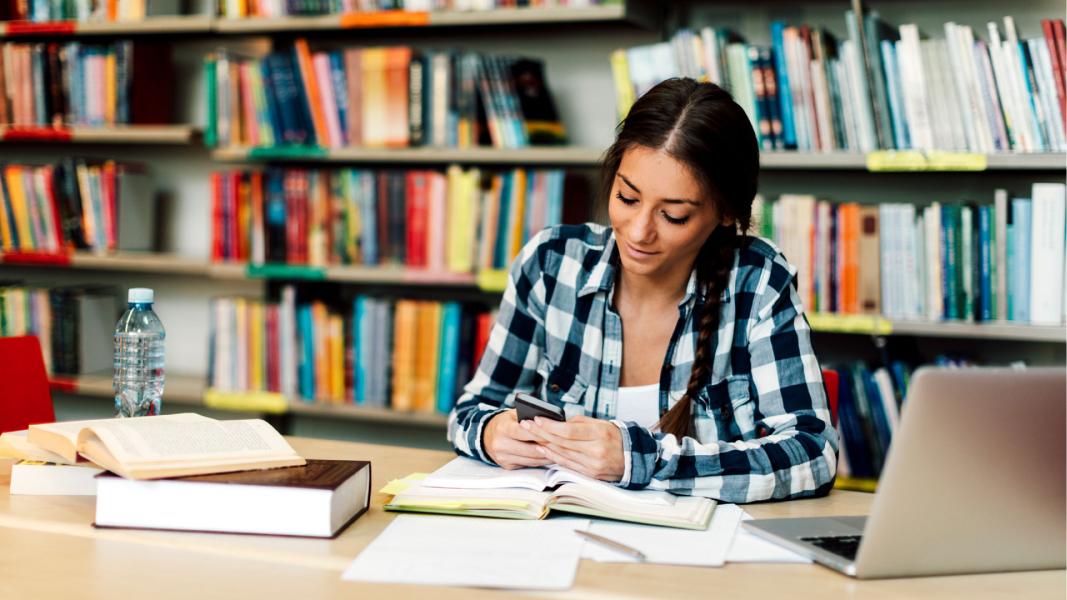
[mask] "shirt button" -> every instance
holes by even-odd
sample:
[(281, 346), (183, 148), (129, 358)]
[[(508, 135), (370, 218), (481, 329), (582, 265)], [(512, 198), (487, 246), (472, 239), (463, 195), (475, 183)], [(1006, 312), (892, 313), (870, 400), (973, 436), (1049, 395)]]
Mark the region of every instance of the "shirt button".
[(549, 390), (555, 393), (558, 393), (561, 389), (559, 385), (557, 384), (551, 384)]

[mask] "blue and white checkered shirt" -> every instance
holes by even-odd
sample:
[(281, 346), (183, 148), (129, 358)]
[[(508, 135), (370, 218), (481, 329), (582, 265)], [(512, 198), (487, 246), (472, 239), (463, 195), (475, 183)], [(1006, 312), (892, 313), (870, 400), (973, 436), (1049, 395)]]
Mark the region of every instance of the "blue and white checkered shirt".
[[(528, 392), (564, 408), (567, 417), (582, 415), (613, 420), (622, 433), (626, 469), (618, 485), (632, 489), (649, 488), (710, 497), (727, 502), (749, 502), (826, 494), (834, 482), (838, 441), (827, 403), (820, 368), (810, 343), (810, 332), (795, 285), (795, 270), (771, 243), (755, 237), (738, 252), (723, 299), (711, 373), (693, 403), (693, 437), (681, 438), (615, 419), (622, 358), (622, 321), (612, 304), (618, 258), (613, 231), (601, 225), (555, 226), (539, 233), (522, 250), (512, 266), (498, 316), (480, 365), (449, 417), (449, 437), (458, 453), (492, 463), (482, 444), (483, 429), (492, 416), (513, 406), (515, 392)], [(659, 411), (662, 415), (684, 395), (690, 376), (698, 332), (693, 317), (695, 306), (704, 301), (692, 273), (660, 374)]]

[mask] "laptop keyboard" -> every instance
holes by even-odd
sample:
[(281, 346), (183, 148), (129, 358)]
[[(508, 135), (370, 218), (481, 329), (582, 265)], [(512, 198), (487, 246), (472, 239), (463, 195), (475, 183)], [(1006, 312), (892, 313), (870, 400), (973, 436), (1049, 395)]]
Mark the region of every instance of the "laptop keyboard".
[(852, 536), (805, 537), (800, 539), (810, 543), (820, 548), (851, 560), (855, 559), (862, 536), (856, 535)]

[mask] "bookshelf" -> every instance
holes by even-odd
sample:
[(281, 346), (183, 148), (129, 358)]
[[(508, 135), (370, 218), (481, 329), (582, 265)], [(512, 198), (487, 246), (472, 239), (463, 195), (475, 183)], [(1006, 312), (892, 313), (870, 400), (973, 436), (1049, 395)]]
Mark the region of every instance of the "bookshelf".
[[(843, 36), (846, 1), (806, 4), (794, 0), (750, 3), (698, 0), (669, 8), (662, 3), (630, 1), (580, 9), (504, 9), (488, 12), (426, 14), (424, 22), (346, 21), (341, 16), (264, 19), (228, 19), (197, 15), (174, 18), (153, 17), (142, 23), (81, 23), (37, 30), (2, 27), (3, 37), (21, 41), (74, 37), (173, 36), (180, 93), (175, 119), (192, 125), (95, 130), (71, 129), (69, 138), (37, 141), (78, 142), (98, 156), (145, 160), (159, 179), (159, 186), (174, 197), (165, 214), (162, 251), (156, 254), (72, 255), (68, 262), (31, 265), (0, 260), (0, 269), (32, 274), (37, 281), (86, 280), (125, 286), (143, 283), (156, 287), (168, 332), (167, 402), (203, 405), (209, 297), (232, 294), (263, 298), (283, 280), (404, 296), (408, 288), (437, 299), (479, 293), (491, 304), (503, 288), (502, 273), (443, 275), (402, 268), (331, 267), (251, 267), (242, 263), (212, 264), (208, 259), (209, 173), (239, 164), (312, 166), (373, 165), (389, 168), (442, 167), (453, 164), (491, 167), (558, 167), (591, 173), (611, 138), (615, 120), (614, 93), (608, 59), (612, 49), (667, 40), (677, 24), (731, 26), (753, 41), (765, 44), (769, 22), (776, 18), (820, 24)], [(324, 45), (401, 44), (438, 49), (462, 45), (476, 51), (514, 53), (544, 58), (549, 80), (572, 145), (517, 150), (434, 148), (384, 149), (368, 148), (202, 149), (198, 143), (205, 105), (198, 61), (215, 45), (261, 53), (277, 41), (303, 34)], [(763, 152), (761, 188), (771, 195), (799, 190), (851, 200), (926, 202), (931, 194), (947, 195), (949, 201), (1036, 181), (1062, 181), (1067, 156), (1062, 153), (952, 156), (947, 161), (854, 153)], [(1019, 342), (1045, 362), (1061, 357), (1067, 336), (1063, 328), (1004, 323), (910, 322), (811, 314), (813, 331), (863, 345), (868, 337), (913, 338), (919, 346), (936, 343), (971, 350), (980, 355), (1004, 342)], [(958, 2), (939, 0), (921, 7), (884, 1), (870, 3), (894, 24), (917, 21), (923, 29), (937, 38), (940, 24), (953, 19), (977, 26), (1011, 11), (1029, 36), (1038, 17), (1058, 14), (1062, 7), (1046, 1), (1009, 10), (990, 0), (981, 0), (961, 16)], [(421, 427), (438, 438), (445, 418), (362, 407), (289, 403), (287, 414), (299, 418)], [(69, 384), (78, 395), (110, 398), (110, 378), (86, 377)], [(0, 131), (0, 157), (16, 161), (32, 139)], [(820, 358), (837, 359), (834, 344), (819, 342)], [(56, 152), (54, 146), (31, 144), (37, 157)], [(63, 155), (81, 153), (64, 147)]]

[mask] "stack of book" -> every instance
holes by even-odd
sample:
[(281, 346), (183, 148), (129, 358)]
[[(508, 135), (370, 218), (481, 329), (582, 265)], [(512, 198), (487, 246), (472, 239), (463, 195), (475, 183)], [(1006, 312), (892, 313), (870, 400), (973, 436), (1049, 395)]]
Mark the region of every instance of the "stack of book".
[(48, 288), (32, 288), (20, 286), (0, 286), (0, 337), (31, 335), (38, 336), (47, 371), (54, 374), (73, 375), (104, 371), (111, 368), (111, 349), (114, 324), (118, 317), (116, 292), (112, 288), (100, 286), (68, 286)]
[(0, 455), (21, 460), (12, 468), (11, 493), (39, 495), (97, 495), (94, 526), (333, 537), (368, 508), (370, 499), (371, 467), (367, 461), (304, 460), (279, 433), (263, 420), (219, 421), (190, 413), (173, 415), (36, 424), (27, 431), (4, 433), (0, 438)]
[(180, 6), (177, 0), (28, 0), (4, 2), (0, 7), (0, 20), (11, 21), (28, 21), (36, 23), (71, 20), (80, 22), (93, 21), (139, 21), (149, 16), (178, 14)]
[(171, 119), (174, 98), (170, 45), (121, 40), (109, 44), (59, 43), (6, 43), (0, 46), (0, 123), (21, 127), (56, 127), (64, 125), (108, 126), (126, 124), (168, 123)]
[(358, 296), (347, 311), (336, 311), (317, 301), (297, 305), (293, 287), (284, 287), (279, 304), (236, 298), (218, 298), (213, 302), (209, 385), (219, 391), (269, 391), (310, 402), (365, 405), (404, 411), (447, 413), (479, 361), (495, 316), (481, 308), (452, 302), (395, 300)]
[(852, 314), (867, 313), (903, 320), (1009, 321), (1045, 325), (1064, 323), (1067, 293), (1065, 275), (1065, 186), (1061, 183), (1035, 183), (1029, 197), (1010, 197), (1006, 190), (996, 190), (992, 203), (933, 203), (929, 205), (833, 203), (808, 195), (783, 195), (775, 202), (757, 201), (754, 210), (754, 233), (773, 240), (798, 270), (798, 290), (805, 307), (812, 312)]
[(149, 250), (153, 247), (156, 203), (151, 191), (151, 179), (142, 165), (110, 161), (94, 162), (70, 158), (53, 165), (38, 166), (11, 164), (0, 167), (0, 243), (4, 252), (60, 253), (72, 248), (99, 252), (121, 250)]
[(441, 272), (469, 273), (476, 269), (504, 269), (533, 234), (562, 220), (564, 173), (558, 170), (515, 170), (493, 173), (453, 166), (446, 171), (337, 169), (270, 169), (266, 171), (215, 173), (212, 178), (213, 202), (213, 260), (319, 266), (334, 265), (399, 265)]
[(553, 102), (546, 88), (543, 64), (539, 60), (489, 56), (470, 52), (418, 51), (408, 47), (373, 47), (311, 52), (306, 40), (298, 39), (291, 50), (279, 50), (260, 58), (239, 57), (224, 49), (206, 57), (204, 65), (209, 125), (204, 138), (209, 145), (244, 147), (299, 145), (335, 148), (346, 146), (385, 147), (467, 147), (487, 145), (499, 148), (522, 148), (534, 143), (563, 143), (565, 135)]
[(620, 113), (624, 116), (634, 99), (661, 80), (682, 75), (726, 86), (750, 117), (764, 150), (780, 150), (869, 152), (878, 149), (933, 149), (976, 152), (1046, 152), (1067, 150), (1065, 93), (1064, 20), (1043, 19), (1040, 36), (1021, 39), (1012, 17), (1004, 17), (1002, 26), (988, 22), (985, 41), (969, 27), (951, 22), (944, 24), (943, 39), (927, 39), (914, 23), (892, 28), (873, 11), (858, 14), (850, 10), (844, 16), (848, 39), (839, 40), (825, 28), (805, 25), (792, 27), (780, 21), (771, 24), (771, 46), (752, 45), (728, 29), (681, 30), (668, 42), (616, 51), (611, 55)]
[(296, 1), (270, 0), (220, 0), (218, 4), (218, 15), (229, 18), (252, 17), (271, 17), (336, 14), (369, 13), (384, 11), (429, 12), (455, 11), (459, 12), (476, 11), (490, 11), (502, 8), (513, 8), (518, 6), (541, 7), (585, 7), (608, 3), (610, 0), (502, 0), (302, 0)]

